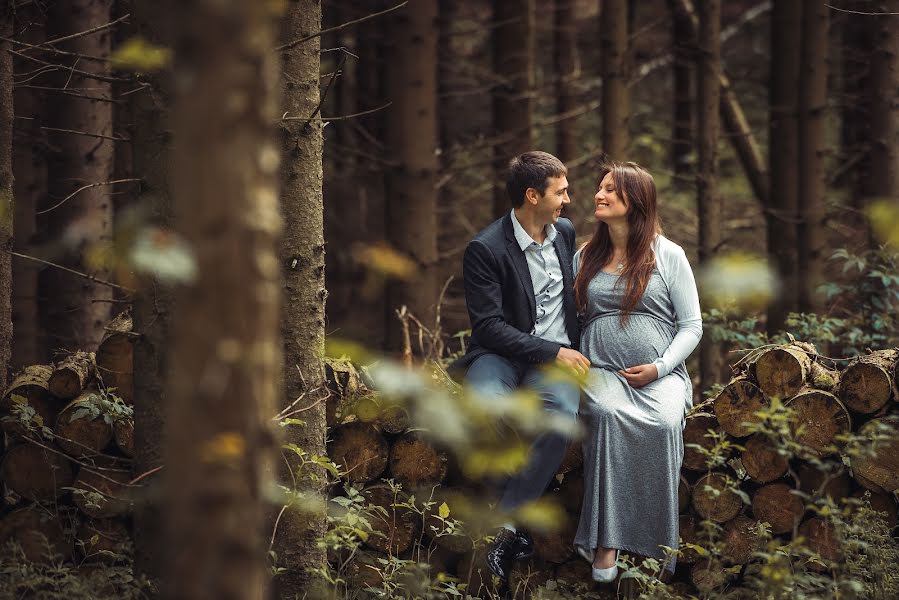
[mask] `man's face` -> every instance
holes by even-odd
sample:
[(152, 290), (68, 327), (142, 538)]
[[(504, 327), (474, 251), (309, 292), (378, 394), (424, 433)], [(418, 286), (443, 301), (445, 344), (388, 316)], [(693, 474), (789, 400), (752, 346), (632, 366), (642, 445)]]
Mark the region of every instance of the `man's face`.
[(542, 218), (544, 223), (556, 223), (561, 215), (563, 207), (570, 203), (568, 192), (569, 185), (566, 175), (556, 177), (551, 177), (547, 179), (548, 184), (543, 196), (538, 196), (537, 204), (536, 208), (538, 213)]

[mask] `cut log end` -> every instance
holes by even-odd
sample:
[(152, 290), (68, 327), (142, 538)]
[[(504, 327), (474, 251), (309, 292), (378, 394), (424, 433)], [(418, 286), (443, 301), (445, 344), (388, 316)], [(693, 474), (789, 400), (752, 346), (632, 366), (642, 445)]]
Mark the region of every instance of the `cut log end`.
[(779, 534), (791, 531), (801, 518), (805, 511), (802, 499), (794, 493), (788, 485), (781, 483), (776, 483), (763, 486), (757, 490), (752, 500), (752, 508), (753, 514), (757, 520), (769, 523), (772, 533)]
[(388, 460), (388, 445), (378, 429), (370, 424), (358, 422), (344, 424), (334, 428), (331, 435), (332, 440), (329, 446), (329, 457), (345, 471), (344, 480), (354, 483), (363, 483), (371, 481), (379, 477), (385, 470)]
[(798, 442), (819, 454), (826, 454), (836, 450), (840, 443), (837, 436), (848, 433), (851, 429), (851, 419), (847, 410), (837, 397), (830, 393), (822, 390), (808, 389), (800, 393), (790, 400), (789, 405), (793, 412), (793, 419), (791, 423), (791, 429)]
[(720, 473), (710, 473), (697, 481), (693, 490), (693, 505), (699, 515), (705, 519), (720, 523), (724, 523), (735, 517), (740, 511), (742, 507), (742, 500), (732, 489), (737, 484), (725, 475)]
[(389, 552), (393, 554), (399, 554), (410, 548), (419, 535), (420, 531), (420, 521), (417, 514), (407, 509), (397, 507), (396, 504), (408, 502), (409, 496), (401, 491), (396, 493), (387, 485), (379, 484), (368, 488), (362, 492), (370, 504), (381, 509), (372, 511), (369, 517), (373, 532), (364, 543), (370, 547), (381, 552)]
[(848, 408), (856, 412), (864, 414), (870, 414), (879, 410), (888, 403), (894, 392), (894, 383), (891, 375), (895, 361), (883, 353), (874, 353), (858, 359), (849, 364), (842, 374), (838, 388), (838, 393)]
[(11, 489), (24, 498), (31, 500), (53, 500), (65, 493), (65, 487), (71, 486), (74, 479), (74, 472), (71, 464), (59, 451), (49, 450), (30, 443), (23, 443), (10, 448), (5, 455), (0, 471), (2, 478)]
[(415, 433), (407, 433), (396, 440), (391, 447), (389, 456), (390, 472), (394, 479), (406, 489), (418, 489), (432, 487), (444, 480), (447, 472), (447, 457), (445, 453), (438, 450)]
[(714, 410), (721, 428), (727, 433), (736, 437), (744, 437), (751, 434), (750, 424), (759, 422), (759, 417), (755, 414), (768, 405), (768, 399), (759, 387), (744, 378), (736, 378), (729, 383), (718, 396), (714, 403)]
[(94, 353), (78, 351), (70, 354), (55, 364), (53, 372), (49, 380), (49, 391), (56, 397), (68, 400), (80, 395), (95, 373), (95, 357)]
[(741, 461), (746, 472), (752, 479), (761, 483), (767, 483), (781, 477), (787, 472), (789, 465), (787, 458), (779, 453), (772, 443), (765, 435), (755, 434), (747, 440), (744, 450), (741, 455)]
[(698, 414), (687, 418), (683, 433), (684, 449), (683, 468), (694, 471), (703, 471), (707, 469), (707, 453), (693, 446), (698, 446), (708, 451), (715, 445), (715, 441), (708, 431), (720, 431), (717, 419), (712, 415)]
[(103, 413), (103, 407), (98, 391), (88, 390), (67, 405), (58, 415), (54, 432), (57, 437), (57, 442), (61, 448), (71, 455), (78, 457), (96, 455), (108, 445), (113, 437), (113, 429)]
[(760, 389), (770, 398), (776, 398), (785, 399), (796, 394), (804, 385), (811, 371), (812, 360), (803, 348), (791, 344), (765, 350), (756, 360), (753, 365), (754, 375)]

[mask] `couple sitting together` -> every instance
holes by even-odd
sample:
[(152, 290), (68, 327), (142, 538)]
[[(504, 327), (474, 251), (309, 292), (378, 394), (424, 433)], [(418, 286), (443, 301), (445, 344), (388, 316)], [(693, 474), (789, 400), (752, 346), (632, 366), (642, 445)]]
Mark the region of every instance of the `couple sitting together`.
[[(596, 232), (576, 253), (574, 226), (560, 212), (569, 203), (567, 169), (555, 156), (542, 152), (528, 152), (511, 160), (507, 185), (512, 211), (482, 230), (467, 246), (463, 262), (464, 284), (472, 331), (470, 348), (455, 366), (466, 370), (464, 386), (483, 397), (497, 397), (524, 386), (538, 394), (546, 411), (576, 421), (583, 392), (582, 416), (588, 425), (584, 442), (584, 496), (574, 547), (592, 566), (593, 580), (607, 582), (616, 578), (618, 551), (666, 560), (662, 547), (678, 548), (678, 482), (683, 453), (683, 420), (692, 403), (692, 386), (684, 362), (702, 336), (701, 316), (695, 280), (683, 249), (663, 236), (657, 212), (656, 190), (652, 175), (634, 163), (611, 162), (600, 170), (595, 201)], [(533, 441), (526, 466), (507, 481), (498, 506), (506, 515), (541, 496), (558, 470), (570, 440), (562, 434), (547, 431)], [(514, 562), (534, 553), (533, 539), (510, 523), (500, 529), (486, 557), (489, 569), (505, 581)], [(584, 388), (548, 375), (545, 367), (550, 362), (583, 375)], [(673, 572), (674, 560), (669, 558), (665, 568)]]

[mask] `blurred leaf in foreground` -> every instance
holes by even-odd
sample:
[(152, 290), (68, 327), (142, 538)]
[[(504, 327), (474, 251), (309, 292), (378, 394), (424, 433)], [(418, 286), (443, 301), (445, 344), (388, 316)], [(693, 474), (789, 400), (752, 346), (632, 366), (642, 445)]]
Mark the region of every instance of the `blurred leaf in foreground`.
[(132, 37), (119, 46), (110, 56), (112, 67), (116, 69), (143, 72), (149, 72), (161, 69), (167, 65), (170, 61), (172, 53), (170, 49), (151, 44), (139, 37)]
[(745, 253), (730, 253), (711, 260), (699, 270), (698, 281), (704, 309), (715, 308), (725, 313), (743, 313), (763, 310), (774, 298), (778, 292), (779, 282), (765, 259)]

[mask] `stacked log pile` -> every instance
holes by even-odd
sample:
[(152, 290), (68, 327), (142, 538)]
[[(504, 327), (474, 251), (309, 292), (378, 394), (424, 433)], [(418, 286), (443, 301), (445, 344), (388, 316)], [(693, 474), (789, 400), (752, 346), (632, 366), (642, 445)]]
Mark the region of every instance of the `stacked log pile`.
[[(845, 435), (854, 433), (871, 438), (884, 424), (899, 428), (899, 396), (897, 392), (898, 349), (882, 350), (841, 363), (845, 368), (836, 369), (833, 361), (819, 357), (811, 345), (798, 342), (755, 350), (734, 367), (735, 377), (714, 397), (699, 405), (688, 416), (684, 432), (685, 456), (679, 485), (681, 541), (713, 551), (702, 554), (685, 546), (672, 582), (684, 593), (709, 593), (724, 586), (739, 587), (742, 574), (753, 572), (756, 551), (762, 550), (765, 528), (782, 541), (804, 538), (806, 547), (825, 560), (839, 560), (831, 524), (807, 507), (828, 497), (839, 507), (848, 499), (866, 499), (894, 528), (897, 521), (896, 491), (899, 487), (899, 437), (880, 445), (876, 453), (858, 454), (846, 447)], [(424, 561), (428, 548), (436, 548), (429, 559), (433, 569), (458, 577), (473, 593), (493, 585), (483, 565), (483, 545), (463, 535), (430, 537), (432, 522), (395, 505), (408, 501), (409, 495), (428, 498), (430, 487), (439, 484), (435, 497), (485, 493), (459, 475), (450, 456), (432, 447), (423, 432), (404, 432), (379, 411), (378, 397), (348, 375), (352, 368), (330, 367), (331, 387), (347, 414), (331, 409), (330, 457), (349, 473), (345, 478), (385, 510), (375, 529), (385, 534), (369, 538), (358, 562), (375, 566), (383, 553)], [(537, 535), (537, 553), (531, 561), (518, 563), (509, 583), (511, 589), (532, 589), (550, 579), (589, 582), (589, 565), (574, 553), (571, 544), (583, 493), (579, 445), (574, 444), (548, 495), (565, 509), (567, 520), (558, 532)], [(361, 588), (378, 574), (356, 565), (349, 575)], [(354, 416), (347, 396), (362, 402), (365, 421)], [(380, 481), (386, 477), (402, 484), (402, 491), (394, 493)], [(814, 563), (799, 563), (794, 568), (817, 568)]]
[(3, 486), (5, 502), (0, 517), (0, 547), (14, 540), (21, 546), (26, 556), (33, 561), (49, 561), (52, 553), (76, 564), (114, 559), (122, 554), (130, 540), (128, 516), (131, 509), (131, 457), (133, 453), (133, 422), (130, 409), (132, 364), (129, 314), (123, 312), (107, 328), (107, 333), (97, 349), (65, 354), (52, 364), (28, 366), (15, 375), (0, 400), (0, 426), (6, 436), (0, 469), (0, 482)]

